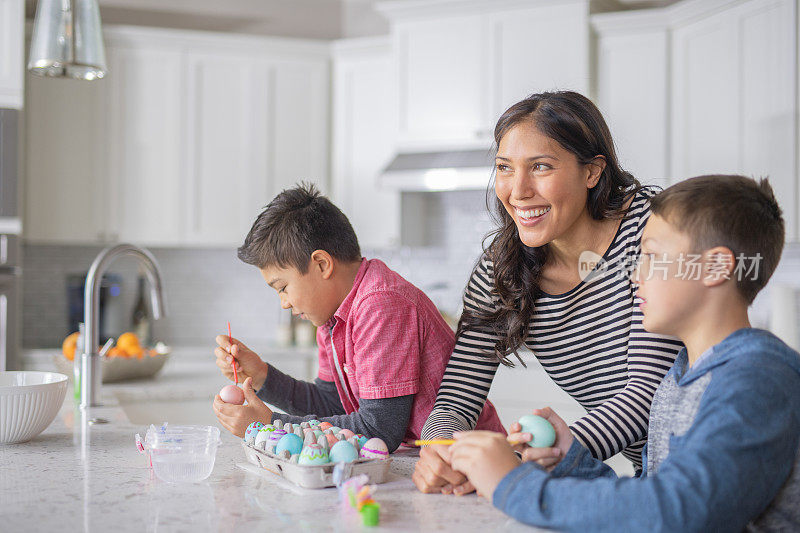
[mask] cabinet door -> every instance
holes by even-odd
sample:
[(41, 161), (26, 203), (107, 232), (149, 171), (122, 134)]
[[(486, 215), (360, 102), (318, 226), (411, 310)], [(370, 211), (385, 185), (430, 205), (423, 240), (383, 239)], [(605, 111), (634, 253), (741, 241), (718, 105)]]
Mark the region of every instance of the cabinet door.
[(483, 16), (472, 15), (398, 24), (395, 32), (398, 67), (400, 121), (399, 126), (400, 141), (415, 144), (430, 141), (472, 141), (485, 137), (490, 106), (488, 90), (491, 73), (488, 67), (487, 29)]
[(254, 60), (232, 55), (190, 54), (187, 61), (186, 117), (185, 124), (186, 145), (184, 162), (186, 177), (184, 186), (186, 206), (186, 243), (204, 246), (234, 246), (242, 242), (255, 216), (254, 205), (267, 203), (269, 180), (266, 173), (268, 124), (271, 118), (268, 114), (269, 88), (264, 67)]
[(502, 12), (491, 17), (490, 59), (491, 70), (482, 75), (491, 81), (492, 115), (488, 120), (491, 126), (508, 107), (533, 93), (550, 90), (570, 89), (586, 94), (589, 86), (589, 41), (588, 2), (554, 3), (553, 5)]
[(24, 186), (24, 234), (29, 241), (60, 243), (92, 243), (103, 242), (110, 238), (109, 224), (105, 214), (107, 201), (104, 185), (105, 175), (106, 141), (104, 137), (104, 103), (108, 87), (108, 78), (89, 82), (55, 78), (44, 78), (28, 74), (26, 85), (25, 139), (26, 174)]
[(676, 179), (711, 173), (739, 173), (757, 177), (768, 176), (784, 211), (788, 239), (796, 238), (797, 220), (797, 112), (795, 96), (797, 71), (795, 5), (792, 0), (753, 1), (675, 29), (673, 42), (675, 74), (673, 78), (673, 168)]
[(269, 146), (271, 183), (268, 196), (259, 198), (260, 206), (264, 206), (277, 194), (283, 190), (295, 186), (299, 181), (313, 182), (325, 193), (329, 186), (328, 168), (329, 152), (328, 143), (329, 119), (328, 109), (330, 77), (327, 61), (297, 61), (290, 63), (278, 63), (271, 66), (269, 71), (273, 89), (270, 98), (270, 132)]
[(349, 54), (341, 53), (334, 60), (333, 93), (334, 118), (333, 137), (333, 189), (336, 203), (345, 212), (354, 228), (362, 248), (382, 249), (400, 245), (400, 192), (381, 189), (378, 185), (379, 176), (394, 154), (396, 130), (395, 92), (392, 73), (394, 66), (390, 50), (384, 50), (371, 51), (357, 50)]
[(23, 64), (24, 54), (23, 50), (25, 22), (24, 17), (24, 0), (0, 0), (0, 107), (13, 108), (22, 108), (23, 92)]
[(180, 186), (181, 120), (182, 89), (181, 84), (181, 54), (176, 51), (143, 47), (129, 48), (107, 48), (110, 89), (106, 106), (108, 118), (108, 155), (106, 172), (109, 198), (107, 219), (114, 224), (113, 232), (121, 240), (150, 245), (177, 244), (181, 237), (183, 191)]
[(668, 72), (668, 38), (666, 29), (646, 31), (635, 31), (630, 34), (600, 35), (598, 39), (597, 66), (597, 102), (607, 122), (615, 142), (622, 167), (630, 172), (643, 183), (668, 186), (669, 167), (668, 146), (668, 107), (669, 97), (667, 76)]

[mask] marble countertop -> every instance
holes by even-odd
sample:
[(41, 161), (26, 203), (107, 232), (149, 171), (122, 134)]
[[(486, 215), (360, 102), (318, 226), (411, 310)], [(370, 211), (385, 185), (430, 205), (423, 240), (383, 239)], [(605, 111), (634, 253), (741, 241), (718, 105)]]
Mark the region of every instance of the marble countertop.
[[(118, 398), (161, 397), (180, 402), (190, 394), (213, 395), (223, 382), (213, 367), (186, 360), (171, 361), (155, 380), (105, 385), (102, 390), (103, 406), (84, 412), (74, 407), (71, 388), (55, 421), (40, 435), (28, 443), (0, 446), (0, 513), (3, 530), (16, 531), (230, 531), (300, 530), (305, 531), (511, 531), (534, 530), (509, 518), (475, 494), (461, 497), (423, 494), (416, 491), (410, 478), (417, 456), (415, 451), (406, 449), (393, 454), (392, 481), (378, 486), (375, 497), (381, 506), (381, 520), (379, 528), (361, 527), (358, 515), (341, 508), (336, 489), (303, 490), (266, 471), (260, 472), (246, 461), (238, 438), (224, 431), (213, 471), (208, 480), (193, 484), (168, 484), (157, 479), (134, 444), (134, 434), (144, 434), (145, 427), (131, 422)], [(89, 424), (92, 418), (106, 418), (108, 424)]]

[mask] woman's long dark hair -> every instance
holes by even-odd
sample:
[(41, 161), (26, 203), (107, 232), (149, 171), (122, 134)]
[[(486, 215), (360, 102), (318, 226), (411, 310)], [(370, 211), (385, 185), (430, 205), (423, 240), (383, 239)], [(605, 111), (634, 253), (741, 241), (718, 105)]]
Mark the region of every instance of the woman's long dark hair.
[[(610, 132), (598, 108), (586, 96), (570, 91), (536, 93), (511, 106), (499, 119), (494, 130), (495, 147), (499, 146), (503, 135), (522, 122), (532, 122), (540, 133), (557, 142), (576, 157), (579, 163), (589, 164), (599, 156), (604, 156), (606, 164), (597, 184), (588, 191), (587, 208), (594, 220), (624, 217), (626, 201), (643, 187), (633, 176), (620, 167)], [(525, 342), (537, 292), (540, 274), (547, 260), (547, 246), (535, 247), (525, 246), (520, 239), (516, 224), (490, 186), (487, 192), (487, 204), (498, 227), (485, 237), (483, 252), (493, 262), (494, 294), (499, 303), (491, 312), (465, 308), (459, 321), (456, 336), (466, 329), (496, 334), (498, 338), (491, 355), (506, 366), (515, 366), (509, 357), (512, 353), (524, 365), (516, 350)], [(491, 196), (494, 200), (494, 208), (489, 208)]]

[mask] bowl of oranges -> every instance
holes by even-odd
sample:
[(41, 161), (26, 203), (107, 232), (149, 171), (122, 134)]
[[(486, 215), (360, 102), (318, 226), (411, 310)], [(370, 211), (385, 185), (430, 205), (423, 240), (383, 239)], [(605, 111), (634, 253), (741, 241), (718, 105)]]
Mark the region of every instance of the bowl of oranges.
[[(169, 347), (159, 342), (153, 347), (147, 347), (142, 345), (138, 337), (133, 332), (127, 332), (122, 334), (116, 339), (116, 343), (108, 349), (102, 357), (102, 383), (109, 383), (151, 377), (158, 373), (167, 361), (170, 351)], [(59, 371), (71, 377), (73, 376), (73, 366), (76, 355), (78, 332), (69, 335), (62, 344), (62, 354), (54, 356), (54, 361)]]

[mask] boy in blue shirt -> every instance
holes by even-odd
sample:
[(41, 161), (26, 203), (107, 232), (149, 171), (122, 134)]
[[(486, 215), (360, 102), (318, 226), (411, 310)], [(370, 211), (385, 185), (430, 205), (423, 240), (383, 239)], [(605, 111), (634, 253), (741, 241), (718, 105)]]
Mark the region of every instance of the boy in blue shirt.
[(746, 310), (774, 272), (784, 245), (784, 222), (770, 185), (740, 176), (702, 176), (675, 184), (652, 199), (652, 213), (642, 236), (642, 256), (637, 272), (644, 328), (651, 332), (677, 336), (685, 345), (655, 394), (650, 413), (648, 443), (643, 452), (644, 471), (635, 478), (618, 478), (608, 466), (594, 458), (571, 434), (565, 423), (548, 408), (537, 412), (552, 422), (564, 459), (548, 472), (534, 462), (520, 462), (504, 437), (478, 431), (458, 434), (450, 451), (453, 467), (465, 474), (480, 493), (509, 515), (530, 525), (567, 530), (618, 531), (687, 531), (800, 530), (800, 355), (769, 332), (751, 328)]

